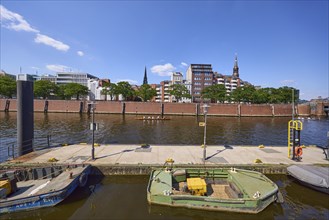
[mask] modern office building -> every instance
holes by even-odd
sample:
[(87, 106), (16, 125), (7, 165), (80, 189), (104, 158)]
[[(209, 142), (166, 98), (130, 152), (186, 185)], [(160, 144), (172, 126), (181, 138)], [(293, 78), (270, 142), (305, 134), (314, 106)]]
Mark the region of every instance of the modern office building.
[(201, 92), (205, 87), (210, 86), (214, 84), (214, 75), (211, 64), (191, 64), (188, 69), (186, 73), (186, 79), (191, 85), (191, 90), (192, 102), (194, 102), (198, 103), (203, 102), (201, 95)]
[(42, 76), (37, 75), (33, 75), (33, 77), (34, 81), (43, 80), (47, 80), (52, 82), (56, 84), (57, 78), (56, 76), (48, 74), (44, 75), (40, 75)]
[(57, 77), (56, 84), (60, 85), (64, 84), (73, 83), (78, 83), (85, 86), (88, 86), (88, 80), (91, 79), (97, 79), (97, 77), (87, 73), (68, 72), (67, 72), (57, 72)]

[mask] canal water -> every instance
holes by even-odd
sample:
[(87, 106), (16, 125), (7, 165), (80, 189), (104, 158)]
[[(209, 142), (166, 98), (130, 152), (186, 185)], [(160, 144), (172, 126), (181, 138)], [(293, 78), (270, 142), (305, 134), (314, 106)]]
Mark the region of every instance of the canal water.
[[(0, 215), (0, 219), (134, 219), (168, 219), (187, 220), (238, 219), (309, 219), (329, 220), (329, 196), (302, 186), (286, 175), (268, 175), (279, 187), (286, 201), (282, 204), (272, 204), (262, 212), (256, 215), (244, 214), (236, 214), (224, 212), (211, 212), (199, 211), (181, 208), (173, 208), (147, 205), (146, 192), (148, 176), (111, 176), (89, 179), (89, 187), (76, 190), (67, 200), (55, 207), (20, 213)], [(147, 122), (136, 120), (134, 115), (118, 115), (96, 114), (94, 119), (99, 125), (99, 130), (95, 132), (95, 142), (100, 143), (139, 144), (137, 143), (161, 144), (203, 144), (203, 127), (198, 126), (199, 121), (203, 121), (203, 117), (185, 116), (170, 117), (172, 120)], [(290, 118), (273, 118), (269, 117), (253, 118), (221, 117), (207, 117), (207, 144), (212, 145), (218, 144), (245, 145), (287, 145), (287, 125)], [(89, 126), (91, 118), (87, 115), (56, 113), (49, 114), (35, 113), (35, 146), (45, 146), (47, 135), (51, 135), (51, 143), (70, 143), (91, 142), (91, 133)], [(327, 145), (327, 133), (329, 129), (329, 120), (325, 118), (303, 119), (303, 129), (301, 133), (301, 143), (307, 145)], [(7, 144), (16, 142), (16, 113), (6, 113), (0, 112), (0, 137), (1, 157), (7, 152)]]

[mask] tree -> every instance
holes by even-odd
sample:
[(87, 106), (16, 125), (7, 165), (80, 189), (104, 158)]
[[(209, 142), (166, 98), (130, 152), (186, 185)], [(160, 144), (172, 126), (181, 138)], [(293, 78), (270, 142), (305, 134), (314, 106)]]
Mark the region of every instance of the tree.
[(101, 90), (101, 94), (105, 95), (105, 99), (106, 101), (106, 96), (109, 95), (110, 95), (111, 100), (112, 102), (113, 98), (116, 94), (117, 85), (113, 83), (104, 83), (103, 87), (104, 85), (104, 87), (102, 91)]
[(238, 102), (253, 103), (254, 101), (256, 88), (252, 85), (246, 85), (242, 87), (239, 87), (232, 92), (232, 99), (236, 102)]
[(80, 95), (87, 95), (88, 93), (88, 87), (85, 86), (77, 83), (67, 83), (69, 84), (61, 85), (59, 88), (57, 92), (57, 95), (62, 98), (67, 99), (72, 98), (70, 97), (76, 96), (76, 99), (79, 100)]
[(270, 94), (272, 90), (271, 88), (263, 88), (256, 90), (254, 93), (254, 98), (253, 96), (254, 103), (258, 104), (269, 103), (270, 99)]
[(157, 95), (156, 91), (157, 90), (151, 87), (151, 86), (147, 84), (142, 84), (144, 85), (141, 85), (136, 93), (136, 95), (137, 95), (145, 102), (152, 99), (153, 97)]
[(169, 90), (170, 88), (169, 93), (170, 95), (174, 96), (177, 102), (180, 102), (182, 98), (191, 98), (191, 96), (189, 90), (187, 89), (185, 85), (181, 84), (174, 84), (169, 87)]
[(117, 95), (121, 94), (122, 95), (124, 100), (128, 100), (127, 99), (132, 97), (134, 95), (134, 91), (129, 83), (125, 81), (121, 81), (123, 82), (118, 82), (116, 87), (115, 94)]
[(54, 83), (48, 80), (39, 80), (34, 82), (34, 95), (37, 97), (42, 97), (44, 99), (48, 98), (51, 94), (51, 93), (55, 93), (57, 90), (57, 85)]
[(12, 97), (16, 92), (16, 81), (10, 77), (8, 76), (0, 76), (0, 95), (4, 95), (3, 96), (8, 98), (12, 98)]
[(222, 104), (226, 99), (226, 89), (224, 85), (222, 84), (214, 84), (216, 85), (209, 86), (204, 88), (201, 93), (203, 98), (206, 98), (214, 100), (217, 102), (221, 102)]

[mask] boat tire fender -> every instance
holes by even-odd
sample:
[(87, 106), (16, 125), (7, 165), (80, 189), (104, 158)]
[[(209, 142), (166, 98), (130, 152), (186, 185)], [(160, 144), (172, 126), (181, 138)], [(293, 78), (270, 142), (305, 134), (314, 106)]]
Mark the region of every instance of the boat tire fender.
[(79, 185), (80, 187), (84, 187), (86, 184), (88, 180), (88, 175), (86, 173), (82, 173), (79, 178)]

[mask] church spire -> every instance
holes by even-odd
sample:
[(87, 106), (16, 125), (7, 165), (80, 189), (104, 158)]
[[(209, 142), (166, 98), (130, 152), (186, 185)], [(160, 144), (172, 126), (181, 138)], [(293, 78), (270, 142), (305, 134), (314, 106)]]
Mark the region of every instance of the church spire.
[(146, 67), (145, 65), (144, 77), (143, 81), (143, 85), (146, 84), (148, 84), (147, 76), (147, 72)]
[(235, 54), (235, 60), (233, 70), (233, 77), (239, 78), (239, 69), (238, 65), (237, 54)]

